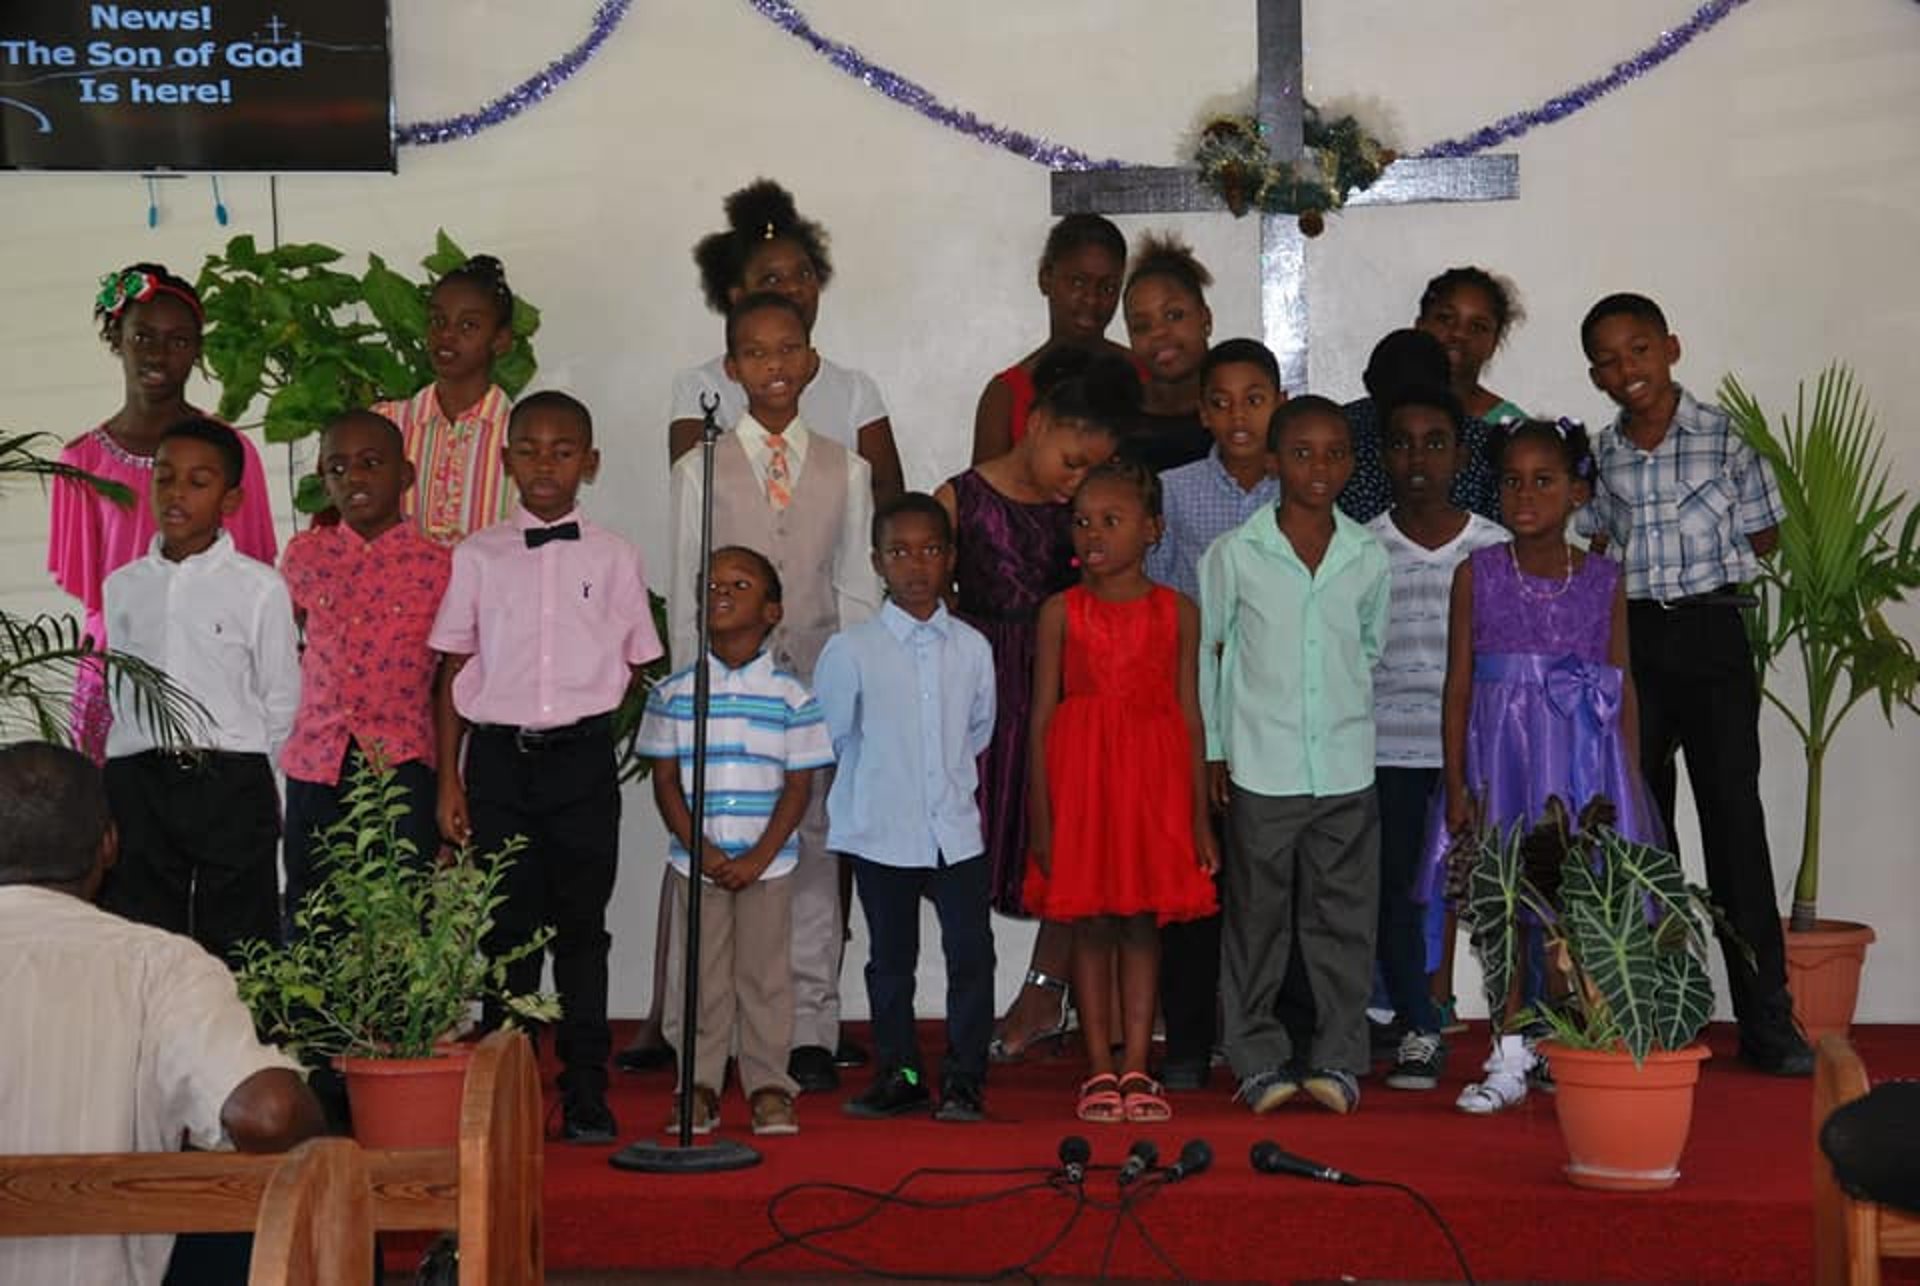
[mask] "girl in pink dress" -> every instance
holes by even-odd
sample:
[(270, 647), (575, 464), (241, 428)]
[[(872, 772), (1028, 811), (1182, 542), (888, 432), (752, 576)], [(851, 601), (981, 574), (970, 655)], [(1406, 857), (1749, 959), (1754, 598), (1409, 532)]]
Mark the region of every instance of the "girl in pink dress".
[[(122, 365), (124, 405), (106, 421), (69, 442), (59, 455), (60, 462), (127, 486), (134, 498), (124, 509), (77, 482), (56, 478), (52, 483), (47, 565), (56, 582), (84, 606), (86, 635), (96, 648), (106, 647), (101, 589), (109, 573), (147, 552), (156, 530), (150, 496), (153, 456), (162, 432), (177, 422), (204, 414), (186, 401), (184, 386), (200, 358), (203, 316), (199, 297), (191, 285), (156, 263), (138, 263), (103, 278), (94, 311), (101, 338)], [(272, 566), (277, 548), (265, 476), (255, 447), (242, 435), (245, 458), (241, 507), (225, 524), (240, 552)], [(97, 761), (102, 760), (110, 714), (101, 671), (83, 666), (76, 681), (72, 725), (75, 743)]]

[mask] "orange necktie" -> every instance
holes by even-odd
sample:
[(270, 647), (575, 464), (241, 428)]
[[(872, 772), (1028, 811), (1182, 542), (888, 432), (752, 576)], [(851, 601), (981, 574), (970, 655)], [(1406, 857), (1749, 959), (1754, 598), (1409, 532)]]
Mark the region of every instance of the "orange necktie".
[(768, 434), (766, 440), (769, 452), (766, 470), (767, 499), (770, 505), (776, 512), (783, 511), (791, 502), (792, 492), (786, 440), (779, 434)]

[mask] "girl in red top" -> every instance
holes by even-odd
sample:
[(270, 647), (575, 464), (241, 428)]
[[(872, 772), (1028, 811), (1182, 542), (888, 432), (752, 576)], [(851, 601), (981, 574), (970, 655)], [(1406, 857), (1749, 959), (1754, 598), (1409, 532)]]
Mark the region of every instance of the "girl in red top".
[[(1212, 875), (1220, 861), (1207, 810), (1197, 689), (1198, 608), (1184, 595), (1148, 580), (1142, 559), (1162, 528), (1159, 481), (1145, 466), (1120, 458), (1094, 469), (1075, 495), (1072, 536), (1082, 583), (1048, 599), (1039, 613), (1031, 724), (1030, 845), (1026, 899), (1043, 918), (1075, 924), (1072, 970), (1092, 1075), (1080, 1086), (1077, 1116), (1091, 1122), (1155, 1122), (1171, 1116), (1162, 1088), (1147, 1072), (1159, 970), (1158, 925), (1210, 915), (1218, 909)], [(1117, 1024), (1125, 1052), (1116, 1068), (1111, 983), (1117, 964), (1121, 1011)]]
[(1048, 304), (1049, 334), (1046, 341), (1011, 367), (992, 377), (981, 394), (976, 412), (972, 461), (976, 465), (1004, 455), (1023, 435), (1035, 395), (1034, 371), (1044, 357), (1062, 345), (1126, 356), (1128, 350), (1103, 338), (1118, 306), (1127, 253), (1125, 239), (1113, 222), (1098, 214), (1072, 214), (1058, 221), (1049, 233), (1038, 267), (1038, 287)]

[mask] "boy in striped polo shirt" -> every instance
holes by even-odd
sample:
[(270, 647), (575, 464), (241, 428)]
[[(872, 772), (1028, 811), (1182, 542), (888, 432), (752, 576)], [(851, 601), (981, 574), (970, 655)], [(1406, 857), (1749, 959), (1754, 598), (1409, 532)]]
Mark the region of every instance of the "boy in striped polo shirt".
[[(702, 901), (692, 1132), (705, 1135), (718, 1126), (720, 1090), (737, 1023), (739, 1073), (755, 1134), (793, 1134), (799, 1129), (792, 1102), (798, 1086), (786, 1071), (794, 1016), (791, 956), (791, 874), (798, 857), (797, 828), (809, 804), (814, 769), (832, 764), (831, 743), (818, 705), (806, 684), (778, 665), (764, 643), (782, 616), (780, 577), (766, 557), (753, 550), (731, 545), (712, 554), (707, 589), (710, 691), (702, 878), (708, 882)], [(671, 835), (667, 982), (662, 1018), (666, 1043), (682, 1049), (687, 880), (693, 832), (690, 777), (695, 729), (695, 667), (690, 664), (657, 685), (649, 697), (639, 739), (639, 752), (651, 758), (655, 802)], [(677, 1109), (666, 1129), (679, 1132)]]

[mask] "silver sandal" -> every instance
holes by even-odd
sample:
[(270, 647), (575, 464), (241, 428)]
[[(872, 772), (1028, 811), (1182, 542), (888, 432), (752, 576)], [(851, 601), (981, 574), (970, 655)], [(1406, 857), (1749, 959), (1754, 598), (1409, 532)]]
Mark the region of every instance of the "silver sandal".
[(1023, 985), (1043, 988), (1057, 993), (1059, 1006), (1057, 1018), (1053, 1024), (1034, 1030), (1018, 1043), (1010, 1042), (1003, 1032), (991, 1039), (988, 1055), (991, 1062), (1004, 1064), (1021, 1062), (1038, 1046), (1051, 1044), (1056, 1055), (1061, 1052), (1066, 1040), (1077, 1028), (1077, 1017), (1071, 1006), (1068, 981), (1031, 968), (1026, 973)]

